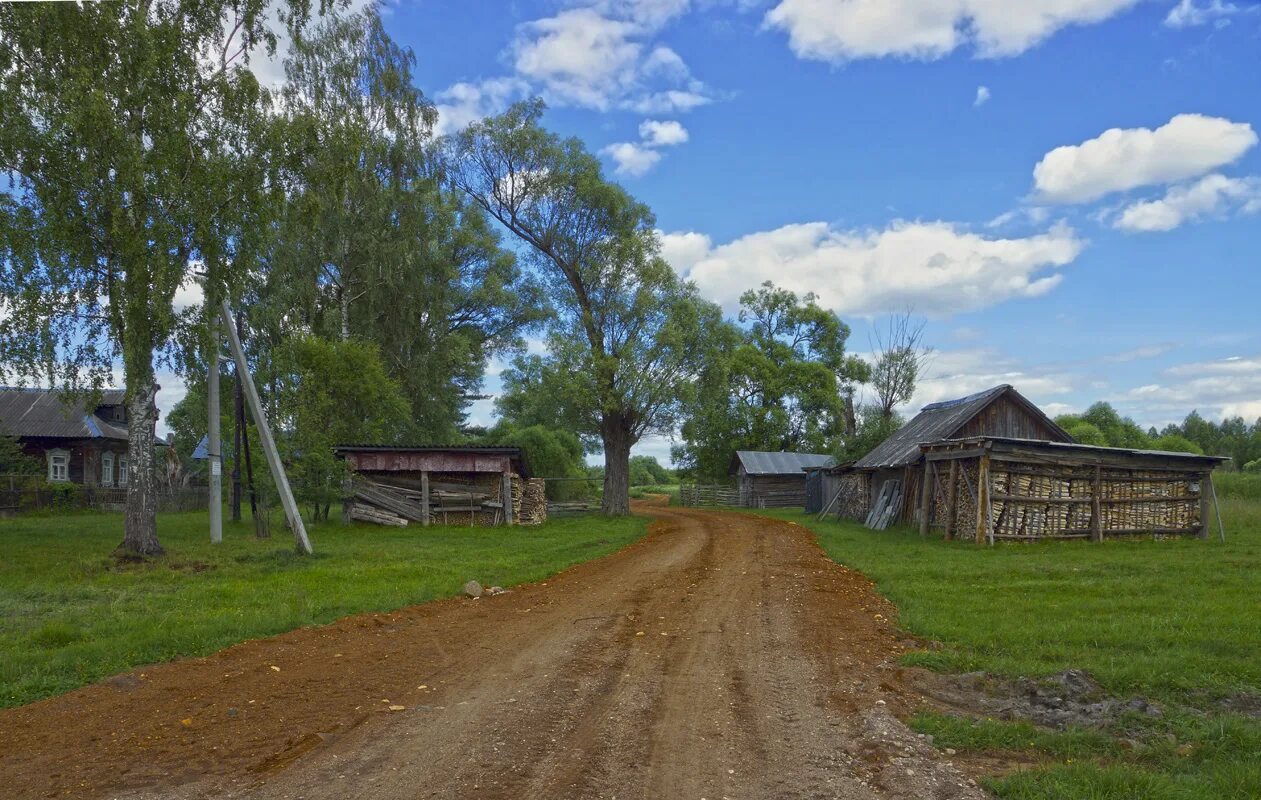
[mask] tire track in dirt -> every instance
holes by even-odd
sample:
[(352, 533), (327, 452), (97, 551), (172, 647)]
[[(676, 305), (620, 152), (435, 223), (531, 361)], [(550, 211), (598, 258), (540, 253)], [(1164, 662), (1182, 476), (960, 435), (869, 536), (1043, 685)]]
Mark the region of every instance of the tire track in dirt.
[[(801, 526), (739, 514), (639, 505), (658, 518), (648, 538), (611, 556), (497, 598), (434, 602), (387, 615), (366, 615), (231, 648), (213, 656), (155, 667), (27, 707), (0, 712), (0, 779), (19, 796), (346, 798), (785, 798), (980, 798), (981, 791), (896, 719), (919, 703), (894, 664), (906, 643), (891, 622), (894, 612), (864, 577), (831, 563)], [(406, 705), (404, 713), (384, 712), (388, 704)]]

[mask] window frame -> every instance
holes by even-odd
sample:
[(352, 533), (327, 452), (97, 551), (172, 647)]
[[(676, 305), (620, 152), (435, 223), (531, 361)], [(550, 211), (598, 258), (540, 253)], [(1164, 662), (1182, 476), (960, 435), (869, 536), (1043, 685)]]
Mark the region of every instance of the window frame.
[(118, 465), (118, 478), (117, 483), (118, 487), (127, 487), (129, 480), (129, 468), (127, 456), (119, 456), (117, 461)]
[(115, 457), (114, 453), (110, 451), (106, 451), (102, 454), (101, 471), (101, 487), (112, 487), (114, 483)]
[[(57, 448), (46, 451), (47, 459), (47, 480), (51, 483), (66, 483), (70, 482), (69, 475), (70, 457), (71, 455), (69, 450)], [(60, 466), (62, 473), (60, 477), (57, 474), (57, 467)], [(56, 459), (62, 459), (62, 462), (59, 466)]]

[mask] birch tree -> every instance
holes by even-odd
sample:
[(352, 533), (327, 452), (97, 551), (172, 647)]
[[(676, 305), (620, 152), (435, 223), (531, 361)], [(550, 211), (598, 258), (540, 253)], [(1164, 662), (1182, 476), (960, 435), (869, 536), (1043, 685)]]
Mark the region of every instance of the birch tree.
[[(274, 49), (263, 0), (208, 2), (153, 0), (149, 2), (0, 4), (0, 166), (9, 183), (0, 194), (0, 297), (12, 311), (0, 325), (0, 369), (19, 376), (69, 386), (104, 383), (117, 359), (122, 361), (128, 414), (129, 460), (134, 474), (128, 485), (123, 551), (146, 556), (163, 552), (156, 531), (154, 457), (156, 410), (155, 351), (167, 344), (176, 323), (172, 297), (189, 279), (192, 262), (205, 268), (209, 297), (217, 299), (238, 279), (233, 266), (250, 260), (268, 201), (265, 95), (248, 68), (249, 55)], [(294, 27), (308, 14), (309, 6), (297, 0), (286, 7)]]

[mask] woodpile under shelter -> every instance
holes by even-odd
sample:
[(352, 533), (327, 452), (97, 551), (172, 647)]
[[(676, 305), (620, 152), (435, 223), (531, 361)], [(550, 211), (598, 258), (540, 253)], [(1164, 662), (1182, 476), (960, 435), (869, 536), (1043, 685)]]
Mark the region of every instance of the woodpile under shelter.
[(345, 499), (345, 515), (350, 519), (387, 525), (403, 526), (409, 523), (481, 526), (543, 523), (547, 515), (544, 480), (531, 478), (523, 452), (517, 447), (344, 445), (335, 448), (336, 455), (345, 460), (352, 473)]
[(744, 507), (802, 507), (806, 501), (806, 470), (828, 466), (836, 460), (831, 455), (806, 453), (751, 451), (737, 451), (733, 454), (728, 473), (736, 477), (738, 505)]
[(1211, 517), (1210, 502), (1215, 500), (1210, 472), (1228, 459), (1221, 457), (987, 436), (978, 436), (922, 444), (924, 459), (919, 517), (920, 533), (941, 528), (946, 538), (973, 538), (979, 544), (1003, 540), (1084, 539), (1099, 541), (1109, 537), (1141, 535), (1208, 535)]
[(918, 524), (921, 532), (940, 531), (948, 538), (967, 537), (982, 543), (1005, 539), (1027, 540), (1069, 538), (1102, 540), (1106, 536), (1184, 534), (1207, 535), (1212, 469), (1226, 459), (1188, 454), (1101, 447), (1080, 444), (1010, 385), (1002, 385), (971, 396), (925, 406), (922, 412), (860, 460), (827, 470), (824, 477), (825, 512), (864, 521), (872, 528), (883, 528), (895, 521)]

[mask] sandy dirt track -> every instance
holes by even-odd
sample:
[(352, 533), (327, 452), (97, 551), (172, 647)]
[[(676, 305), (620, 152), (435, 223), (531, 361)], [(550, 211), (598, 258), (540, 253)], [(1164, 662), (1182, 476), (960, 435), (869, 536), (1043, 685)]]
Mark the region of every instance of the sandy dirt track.
[(740, 514), (639, 505), (657, 518), (648, 537), (616, 554), (494, 598), (440, 601), (388, 614), (359, 616), (233, 647), (207, 658), (145, 668), (60, 697), (0, 713), (0, 783), (6, 796), (350, 798), (740, 798), (978, 798), (984, 795), (963, 774), (899, 722), (896, 716), (919, 704), (893, 662), (908, 645), (891, 621), (894, 611), (863, 576), (831, 563), (802, 527)]

